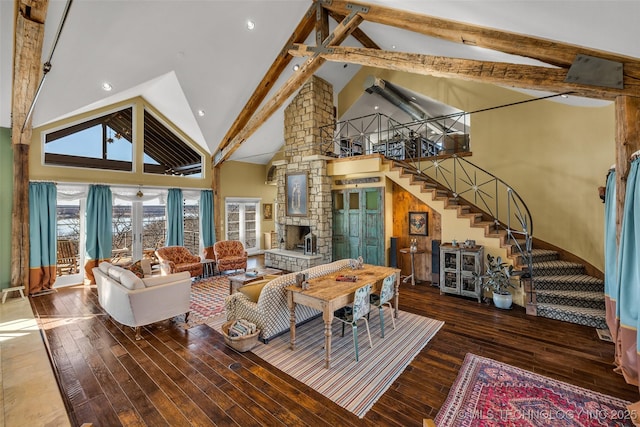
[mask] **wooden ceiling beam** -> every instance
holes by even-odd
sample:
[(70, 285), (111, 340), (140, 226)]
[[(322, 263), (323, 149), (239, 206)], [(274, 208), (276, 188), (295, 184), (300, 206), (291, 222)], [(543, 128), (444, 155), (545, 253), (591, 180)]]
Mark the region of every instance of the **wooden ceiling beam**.
[(619, 89), (568, 83), (564, 81), (567, 73), (567, 69), (505, 63), (471, 60), (392, 51), (336, 46), (320, 52), (314, 47), (303, 45), (296, 45), (289, 51), (292, 56), (308, 56), (316, 54), (329, 61), (342, 62), (425, 75), (473, 81), (560, 93), (572, 92), (574, 95), (600, 99), (608, 99), (613, 100), (620, 95), (640, 96), (640, 81), (628, 76), (624, 76), (624, 89)]
[[(378, 45), (370, 38), (367, 35), (362, 29), (356, 28), (350, 35), (355, 38), (363, 47), (367, 48), (376, 49), (380, 49), (379, 45)], [(341, 22), (345, 17), (344, 15), (331, 11), (324, 10), (328, 12), (328, 15), (332, 18), (337, 22)]]
[[(317, 55), (312, 55), (298, 71), (294, 73), (262, 108), (248, 121), (246, 125), (225, 148), (219, 150), (214, 156), (214, 165), (217, 165), (229, 158), (233, 153), (247, 139), (297, 90), (318, 70), (326, 60)], [(323, 43), (322, 49), (342, 43), (362, 21), (362, 17), (356, 12), (352, 12), (342, 21), (338, 25), (331, 34), (327, 37)]]
[(28, 294), (32, 293), (29, 281), (29, 150), (32, 134), (31, 119), (28, 114), (37, 92), (43, 70), (41, 60), (44, 37), (44, 23), (48, 6), (48, 0), (32, 1), (16, 1), (17, 14), (15, 22), (12, 97), (12, 135), (13, 157), (13, 189), (11, 234), (12, 232), (11, 259), (11, 287), (25, 286)]
[(300, 43), (304, 42), (314, 29), (316, 24), (316, 4), (314, 3), (307, 11), (285, 44), (280, 53), (276, 58), (231, 126), (227, 132), (219, 145), (220, 149), (225, 148), (237, 135), (246, 124), (265, 98), (277, 80), (290, 62), (292, 58), (287, 52), (290, 45), (294, 43)]
[(494, 50), (506, 53), (534, 59), (559, 67), (567, 67), (572, 64), (578, 54), (586, 55), (623, 63), (624, 67), (624, 74), (640, 79), (640, 62), (635, 58), (541, 38), (464, 23), (368, 3), (340, 0), (321, 0), (325, 8), (332, 12), (343, 14), (348, 13), (353, 6), (368, 7), (368, 12), (362, 16), (366, 21), (386, 25), (445, 40)]

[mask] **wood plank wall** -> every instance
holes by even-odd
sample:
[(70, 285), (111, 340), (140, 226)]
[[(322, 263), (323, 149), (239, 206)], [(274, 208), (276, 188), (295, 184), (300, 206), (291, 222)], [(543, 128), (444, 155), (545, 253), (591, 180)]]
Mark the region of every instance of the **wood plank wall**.
[[(416, 254), (415, 259), (416, 281), (431, 281), (431, 253), (432, 239), (441, 240), (441, 220), (440, 215), (413, 195), (395, 183), (393, 185), (393, 236), (397, 237), (398, 249), (410, 247), (410, 240), (416, 238), (418, 247), (427, 251), (423, 254)], [(428, 236), (410, 236), (409, 231), (408, 216), (409, 212), (428, 212)], [(411, 274), (410, 260), (409, 256), (397, 253), (398, 267), (402, 269), (402, 275), (407, 275)]]

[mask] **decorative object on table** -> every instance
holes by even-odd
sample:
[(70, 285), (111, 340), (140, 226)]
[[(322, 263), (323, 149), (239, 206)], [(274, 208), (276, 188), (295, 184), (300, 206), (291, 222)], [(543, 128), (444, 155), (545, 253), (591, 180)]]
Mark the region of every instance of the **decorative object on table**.
[(356, 259), (350, 259), (349, 264), (350, 268), (354, 270), (363, 268), (364, 262), (362, 256), (360, 256)]
[(263, 219), (266, 220), (272, 220), (273, 218), (273, 204), (269, 203), (265, 203), (264, 205), (263, 203)]
[(511, 425), (622, 426), (632, 425), (627, 406), (630, 402), (550, 378), (487, 358), (468, 353), (445, 402), (434, 420), (438, 427), (451, 427), (483, 425), (487, 427)]
[(428, 212), (409, 212), (409, 217), (408, 221), (409, 225), (409, 235), (428, 236)]
[(357, 280), (357, 276), (353, 275), (339, 275), (336, 277), (336, 281), (343, 282), (356, 282)]
[(254, 270), (249, 270), (245, 272), (246, 276), (251, 277), (256, 277), (258, 274), (257, 270), (253, 269)]
[(412, 253), (416, 253), (417, 251), (417, 239), (411, 239), (410, 244), (410, 252)]
[(479, 281), (485, 290), (493, 292), (493, 301), (497, 308), (507, 309), (511, 308), (512, 302), (512, 295), (508, 289), (517, 287), (512, 283), (513, 269), (513, 265), (503, 262), (501, 257), (494, 257), (490, 254), (487, 254), (486, 268), (484, 274), (473, 273), (475, 280)]
[(298, 173), (292, 173), (286, 174), (286, 216), (297, 216), (306, 217), (308, 213), (307, 205), (308, 195), (307, 172), (302, 172)]
[(475, 240), (466, 239), (463, 245), (464, 248), (473, 248), (477, 245), (476, 244)]
[(457, 247), (458, 244), (456, 239), (453, 239), (451, 243), (451, 244), (453, 247)]
[(304, 282), (305, 278), (303, 273), (297, 273), (295, 277), (296, 279), (296, 285), (301, 287), (303, 282)]

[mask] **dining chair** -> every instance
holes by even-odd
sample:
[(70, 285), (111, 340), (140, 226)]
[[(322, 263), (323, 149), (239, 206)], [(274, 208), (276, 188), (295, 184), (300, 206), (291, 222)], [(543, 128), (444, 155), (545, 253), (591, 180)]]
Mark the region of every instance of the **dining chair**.
[(344, 333), (345, 325), (351, 325), (352, 329), (356, 363), (359, 359), (357, 328), (357, 322), (361, 319), (365, 321), (370, 346), (372, 349), (372, 342), (370, 334), (368, 322), (366, 317), (370, 310), (370, 301), (371, 284), (367, 284), (355, 291), (353, 305), (349, 307), (344, 307), (334, 312), (334, 317), (342, 323), (342, 335), (344, 338)]
[(384, 338), (384, 306), (388, 306), (391, 310), (391, 317), (394, 329), (396, 328), (393, 307), (391, 301), (394, 295), (396, 278), (394, 273), (392, 275), (385, 277), (379, 294), (370, 294), (370, 304), (373, 306), (378, 308), (379, 312), (381, 333), (381, 337)]

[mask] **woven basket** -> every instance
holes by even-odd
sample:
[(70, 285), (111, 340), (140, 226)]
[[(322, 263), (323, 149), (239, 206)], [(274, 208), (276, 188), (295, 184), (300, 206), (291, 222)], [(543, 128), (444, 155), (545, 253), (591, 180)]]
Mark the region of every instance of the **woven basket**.
[(250, 350), (255, 347), (258, 343), (258, 339), (260, 332), (259, 328), (254, 334), (237, 337), (232, 337), (228, 335), (228, 331), (230, 326), (236, 321), (232, 320), (224, 323), (221, 328), (226, 344), (231, 347), (237, 351), (241, 352), (245, 352)]

